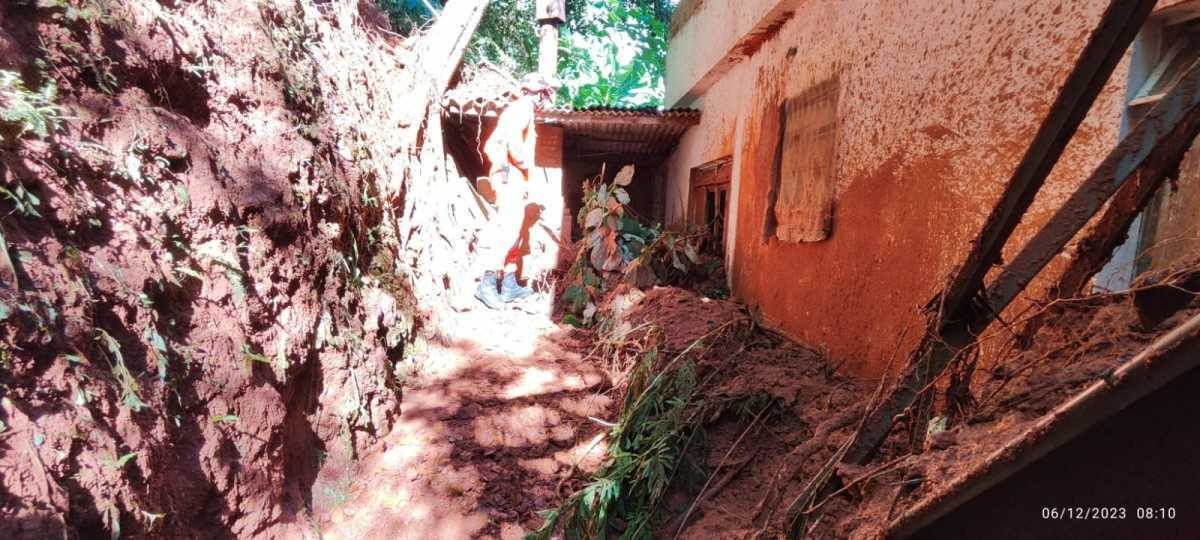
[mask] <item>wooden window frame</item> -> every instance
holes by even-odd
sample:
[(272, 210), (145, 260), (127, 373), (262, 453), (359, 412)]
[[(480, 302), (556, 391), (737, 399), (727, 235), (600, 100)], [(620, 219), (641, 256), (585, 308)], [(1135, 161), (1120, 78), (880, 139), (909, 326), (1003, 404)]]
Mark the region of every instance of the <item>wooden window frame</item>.
[(701, 247), (708, 251), (724, 254), (725, 234), (728, 229), (729, 206), (731, 197), (732, 157), (726, 156), (691, 169), (690, 176), (687, 220), (690, 226), (710, 232), (712, 238)]

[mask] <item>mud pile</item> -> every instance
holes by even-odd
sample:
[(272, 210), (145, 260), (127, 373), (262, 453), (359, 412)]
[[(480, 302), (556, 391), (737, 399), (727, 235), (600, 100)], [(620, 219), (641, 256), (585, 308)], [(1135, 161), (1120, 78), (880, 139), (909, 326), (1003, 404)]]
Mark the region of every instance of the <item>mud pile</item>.
[[(813, 538), (873, 538), (881, 536), (893, 520), (984, 459), (1045, 414), (1132, 358), (1159, 336), (1200, 312), (1200, 303), (1191, 291), (1200, 290), (1200, 273), (1194, 263), (1143, 279), (1129, 292), (1059, 300), (1038, 316), (1038, 328), (1023, 344), (976, 371), (972, 388), (973, 405), (914, 453), (904, 429), (894, 431), (874, 461), (864, 466), (835, 465), (832, 483), (814, 497), (806, 531)], [(761, 394), (775, 405), (740, 416), (724, 414), (705, 424), (706, 444), (702, 449), (709, 478), (706, 489), (680, 485), (669, 501), (671, 520), (659, 527), (659, 534), (687, 538), (781, 537), (787, 535), (791, 505), (855, 432), (873, 389), (840, 377), (820, 354), (764, 330), (747, 326), (728, 339), (717, 340), (699, 352), (698, 377), (712, 381), (705, 394), (713, 399)], [(750, 318), (733, 302), (707, 300), (681, 289), (657, 288), (640, 295), (626, 292), (621, 320), (632, 327), (656, 323), (665, 332), (664, 349), (681, 349), (718, 326), (738, 327)], [(944, 403), (939, 402), (934, 415), (945, 416)]]
[(1200, 291), (1200, 265), (1190, 261), (1156, 274), (1141, 277), (1129, 292), (1097, 295), (1062, 300), (1048, 307), (1027, 347), (1002, 358), (976, 374), (973, 392), (976, 404), (961, 423), (932, 438), (922, 453), (904, 457), (903, 437), (894, 433), (879, 462), (900, 458), (896, 467), (864, 484), (861, 498), (852, 501), (858, 506), (841, 518), (832, 532), (835, 536), (871, 536), (884, 530), (887, 524), (967, 471), (981, 464), (996, 450), (1038, 421), (1041, 417), (1106, 376), (1150, 345), (1155, 339), (1200, 313), (1200, 303), (1192, 291)]
[(403, 88), (384, 87), (378, 80), (399, 80), (406, 44), (377, 28), (378, 14), (355, 2), (186, 2), (72, 0), (65, 2), (6, 2), (0, 6), (0, 69), (16, 74), (31, 91), (55, 85), (58, 128), (45, 137), (6, 138), (0, 150), (0, 183), (11, 196), (0, 202), (0, 222), (10, 264), (0, 264), (0, 533), (15, 537), (107, 536), (232, 537), (313, 535), (311, 515), (345, 496), (325, 479), (391, 428), (399, 409), (408, 341), (443, 301), (445, 276), (418, 275), (402, 267), (442, 252), (421, 249), (416, 240), (434, 233), (397, 234), (398, 215), (386, 221), (380, 193), (395, 193), (414, 162), (402, 142), (363, 131), (412, 108), (400, 107)]
[(616, 313), (616, 326), (629, 329), (633, 337), (651, 327), (662, 331), (661, 348), (669, 359), (684, 350), (693, 358), (705, 401), (738, 404), (748, 410), (712, 409), (721, 411), (702, 422), (703, 446), (697, 449), (707, 470), (707, 486), (677, 483), (667, 499), (667, 513), (675, 517), (660, 525), (657, 533), (670, 537), (682, 529), (682, 538), (741, 537), (761, 529), (776, 535), (783, 521), (782, 511), (776, 511), (783, 494), (800, 492), (807, 478), (830, 458), (853, 428), (858, 416), (845, 413), (861, 409), (863, 393), (870, 391), (837, 374), (821, 354), (755, 325), (744, 307), (732, 301), (707, 298), (689, 290), (658, 286), (645, 292), (619, 288), (604, 307)]

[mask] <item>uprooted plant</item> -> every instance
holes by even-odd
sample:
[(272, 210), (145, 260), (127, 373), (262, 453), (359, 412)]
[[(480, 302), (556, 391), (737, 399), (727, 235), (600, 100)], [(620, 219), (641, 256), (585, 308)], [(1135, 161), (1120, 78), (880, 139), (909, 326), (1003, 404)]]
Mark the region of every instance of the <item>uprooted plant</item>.
[(604, 170), (583, 184), (584, 198), (577, 220), (583, 234), (576, 259), (567, 276), (568, 282), (562, 297), (566, 313), (564, 321), (581, 326), (595, 323), (600, 300), (613, 283), (623, 280), (633, 287), (644, 288), (656, 285), (672, 285), (693, 286), (720, 274), (721, 264), (719, 259), (702, 256), (700, 248), (705, 234), (666, 230), (659, 224), (647, 224), (637, 218), (628, 207), (631, 199), (626, 188), (632, 183), (635, 171), (633, 165), (625, 165), (615, 176), (612, 183), (604, 183)]
[(13, 141), (29, 134), (41, 139), (48, 137), (61, 121), (61, 109), (56, 105), (57, 87), (52, 83), (45, 84), (40, 90), (34, 91), (28, 90), (17, 73), (6, 70), (0, 70), (0, 142)]
[(548, 539), (560, 531), (567, 538), (650, 538), (673, 508), (666, 508), (664, 497), (670, 490), (679, 489), (700, 497), (713, 479), (702, 458), (705, 426), (729, 411), (744, 419), (761, 419), (775, 404), (770, 397), (760, 394), (730, 396), (712, 395), (710, 386), (716, 371), (701, 372), (694, 359), (731, 327), (723, 326), (694, 342), (664, 364), (658, 344), (662, 332), (654, 328), (643, 336), (641, 346), (632, 348), (642, 352), (624, 380), (624, 396), (618, 418), (608, 436), (609, 445), (605, 462), (585, 487), (571, 494), (559, 507), (542, 512), (545, 522), (541, 528), (526, 537), (531, 540)]

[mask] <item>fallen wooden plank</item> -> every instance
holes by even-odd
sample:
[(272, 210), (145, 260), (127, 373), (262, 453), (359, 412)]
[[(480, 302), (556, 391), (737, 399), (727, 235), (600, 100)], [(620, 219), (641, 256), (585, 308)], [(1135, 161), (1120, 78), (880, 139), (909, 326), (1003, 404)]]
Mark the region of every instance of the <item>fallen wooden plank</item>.
[(925, 497), (914, 507), (892, 521), (886, 533), (886, 538), (905, 538), (916, 536), (926, 527), (965, 503), (1020, 471), (1113, 415), (1200, 365), (1200, 316), (1195, 316), (1157, 339), (1111, 374), (1095, 382), (1067, 401), (1046, 414), (1015, 437), (989, 454), (986, 459), (954, 477), (940, 487), (936, 493)]
[(907, 409), (924, 389), (950, 362), (958, 351), (972, 342), (978, 322), (988, 311), (977, 300), (983, 290), (983, 280), (990, 268), (999, 261), (1002, 249), (1102, 88), (1153, 9), (1154, 0), (1111, 0), (1030, 145), (964, 261), (952, 274), (947, 286), (931, 302), (929, 308), (935, 314), (909, 366), (893, 391), (863, 426), (853, 446), (845, 456), (845, 462), (861, 464), (870, 459), (892, 429), (896, 416)]
[[(1171, 155), (1165, 152), (1154, 152), (1134, 176), (1121, 187), (1096, 223), (1077, 244), (1074, 255), (1051, 290), (1055, 297), (1062, 298), (1076, 296), (1082, 292), (1092, 277), (1101, 270), (1111, 257), (1114, 250), (1124, 241), (1135, 218), (1148, 204), (1165, 179), (1176, 172), (1182, 154)], [(1195, 139), (1197, 131), (1195, 126), (1191, 126), (1191, 136), (1182, 136), (1190, 141)], [(1188, 122), (1195, 122), (1194, 118), (1189, 118)]]
[(1166, 95), (1163, 93), (1155, 94), (1134, 99), (1128, 102), (1128, 106), (1131, 108), (1137, 107), (1141, 107), (1158, 103)]
[[(1200, 130), (1200, 62), (1196, 62), (1168, 93), (1107, 156), (1090, 176), (1070, 197), (992, 282), (987, 294), (988, 311), (994, 314), (1003, 311), (1053, 257), (1057, 256), (1067, 244), (1128, 180), (1136, 176), (1146, 181), (1135, 184), (1136, 191), (1123, 193), (1126, 200), (1135, 200), (1142, 204), (1122, 204), (1117, 208), (1120, 214), (1109, 217), (1113, 224), (1129, 224), (1161, 183), (1166, 174), (1183, 156)], [(1086, 250), (1099, 252), (1095, 255), (1079, 252), (1090, 261), (1106, 261), (1115, 246), (1112, 227), (1100, 231), (1101, 236), (1086, 246)]]

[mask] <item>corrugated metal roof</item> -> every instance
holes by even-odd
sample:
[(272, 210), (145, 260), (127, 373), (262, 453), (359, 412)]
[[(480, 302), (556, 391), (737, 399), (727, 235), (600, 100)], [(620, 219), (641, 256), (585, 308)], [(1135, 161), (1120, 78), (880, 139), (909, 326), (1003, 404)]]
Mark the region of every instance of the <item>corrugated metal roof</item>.
[[(691, 109), (623, 108), (618, 107), (556, 108), (537, 111), (539, 123), (563, 127), (565, 137), (564, 150), (569, 155), (640, 154), (664, 154), (670, 151), (689, 127), (698, 123), (701, 111)], [(515, 97), (509, 92), (497, 98), (489, 99), (478, 98), (462, 101), (453, 96), (447, 96), (441, 101), (445, 117), (458, 122), (475, 124), (481, 118), (493, 118)]]

